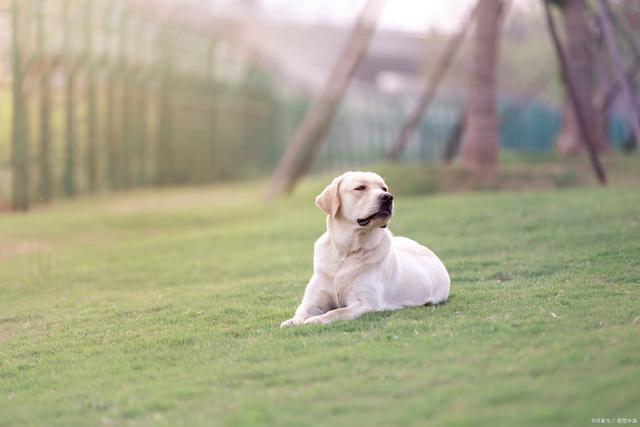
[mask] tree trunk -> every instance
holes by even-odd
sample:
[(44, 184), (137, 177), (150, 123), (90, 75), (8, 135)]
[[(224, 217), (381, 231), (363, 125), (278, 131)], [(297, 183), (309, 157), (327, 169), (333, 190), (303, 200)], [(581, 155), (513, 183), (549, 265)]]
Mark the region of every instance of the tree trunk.
[(496, 103), (497, 63), (499, 48), (499, 41), (501, 18), (503, 7), (503, 0), (480, 0), (473, 43), (472, 61), (467, 106), (468, 115), (461, 153), (462, 164), (466, 167), (474, 170), (490, 172), (495, 171), (497, 165), (499, 146), (499, 130)]
[[(565, 0), (562, 4), (562, 14), (566, 40), (566, 48), (569, 71), (573, 79), (580, 102), (584, 106), (589, 129), (595, 140), (597, 149), (602, 152), (606, 147), (604, 128), (605, 120), (599, 109), (595, 108), (594, 96), (596, 92), (594, 71), (597, 69), (591, 45), (593, 38), (590, 33), (586, 19), (586, 4), (584, 0)], [(586, 144), (582, 140), (570, 101), (567, 99), (563, 108), (563, 119), (561, 131), (556, 142), (556, 150), (563, 156), (576, 154), (584, 150)]]

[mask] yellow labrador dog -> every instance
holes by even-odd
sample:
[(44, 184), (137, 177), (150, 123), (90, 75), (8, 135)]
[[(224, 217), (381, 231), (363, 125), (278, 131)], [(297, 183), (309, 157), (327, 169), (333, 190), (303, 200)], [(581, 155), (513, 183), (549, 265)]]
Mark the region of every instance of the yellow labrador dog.
[(347, 172), (333, 180), (315, 200), (315, 204), (327, 214), (327, 230), (315, 243), (314, 272), (306, 288), (303, 299), (293, 318), (282, 322), (281, 327), (314, 323), (324, 324), (339, 320), (353, 319), (366, 312), (398, 309), (403, 307), (442, 303), (448, 298), (450, 279), (445, 266), (433, 252), (412, 240), (402, 237), (394, 237), (386, 227), (393, 213), (393, 197), (381, 176), (370, 172)]

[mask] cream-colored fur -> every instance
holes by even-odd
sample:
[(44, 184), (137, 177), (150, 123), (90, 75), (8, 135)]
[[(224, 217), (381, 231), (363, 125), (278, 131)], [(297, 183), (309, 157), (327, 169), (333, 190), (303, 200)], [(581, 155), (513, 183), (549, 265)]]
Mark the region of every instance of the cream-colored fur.
[(450, 279), (445, 266), (433, 252), (412, 240), (402, 237), (394, 237), (386, 227), (393, 211), (392, 198), (383, 179), (376, 174), (369, 172), (347, 172), (333, 180), (316, 199), (316, 205), (327, 214), (327, 231), (315, 242), (314, 263), (314, 272), (306, 288), (303, 299), (293, 318), (282, 322), (281, 327), (312, 323), (328, 323), (338, 320), (353, 319), (366, 312), (397, 309), (403, 307), (442, 303), (448, 298)]

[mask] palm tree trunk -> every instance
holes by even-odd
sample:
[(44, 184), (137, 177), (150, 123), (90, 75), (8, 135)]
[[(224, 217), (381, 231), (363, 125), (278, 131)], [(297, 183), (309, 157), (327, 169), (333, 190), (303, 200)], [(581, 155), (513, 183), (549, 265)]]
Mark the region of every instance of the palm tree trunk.
[[(566, 46), (568, 65), (580, 102), (584, 106), (591, 133), (594, 137), (597, 149), (601, 151), (606, 148), (604, 129), (604, 117), (595, 106), (593, 96), (596, 92), (594, 71), (596, 70), (595, 59), (591, 46), (593, 39), (589, 31), (586, 18), (586, 5), (585, 0), (564, 0), (562, 4), (562, 12), (566, 41)], [(562, 155), (573, 155), (584, 150), (585, 144), (581, 137), (571, 104), (567, 99), (563, 108), (563, 122), (561, 131), (556, 142), (556, 149)]]
[(467, 104), (468, 117), (461, 152), (462, 165), (471, 169), (490, 172), (496, 170), (499, 150), (499, 134), (498, 117), (496, 105), (497, 67), (500, 27), (503, 4), (503, 0), (480, 0), (474, 37), (473, 46), (469, 93)]

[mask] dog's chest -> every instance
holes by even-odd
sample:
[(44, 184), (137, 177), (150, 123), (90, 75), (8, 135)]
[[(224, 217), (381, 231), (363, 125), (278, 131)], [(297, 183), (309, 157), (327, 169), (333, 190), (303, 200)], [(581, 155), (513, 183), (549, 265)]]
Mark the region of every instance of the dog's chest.
[(367, 254), (362, 251), (360, 252), (351, 253), (346, 256), (340, 257), (332, 257), (323, 261), (322, 266), (322, 274), (329, 280), (330, 284), (327, 290), (332, 293), (333, 298), (337, 301), (339, 306), (343, 305), (345, 297), (349, 294), (353, 287), (366, 272), (370, 271), (373, 267), (367, 260)]

